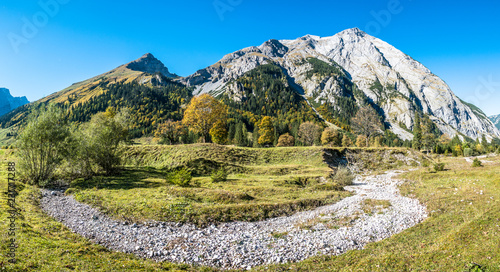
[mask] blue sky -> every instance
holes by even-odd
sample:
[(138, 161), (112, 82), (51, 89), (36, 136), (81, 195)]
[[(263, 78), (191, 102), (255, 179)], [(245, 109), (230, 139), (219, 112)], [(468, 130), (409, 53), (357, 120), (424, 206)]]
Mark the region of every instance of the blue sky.
[(0, 4), (0, 87), (8, 87), (15, 96), (25, 95), (32, 101), (60, 90), (74, 83), (100, 74), (151, 52), (173, 72), (185, 76), (216, 62), (226, 54), (251, 45), (259, 45), (269, 39), (293, 39), (307, 34), (330, 36), (348, 28), (357, 27), (384, 40), (421, 62), (448, 83), (454, 92), (464, 100), (475, 103), (489, 115), (500, 114), (500, 23), (497, 17), (500, 7), (499, 1), (439, 1), (407, 0), (296, 1), (248, 0), (167, 1), (135, 0), (110, 1), (50, 0), (33, 1), (3, 0)]

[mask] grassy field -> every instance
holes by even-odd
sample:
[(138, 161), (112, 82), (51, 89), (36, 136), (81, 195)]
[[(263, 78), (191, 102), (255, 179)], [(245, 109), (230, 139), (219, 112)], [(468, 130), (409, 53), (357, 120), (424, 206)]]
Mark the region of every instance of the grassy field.
[[(151, 220), (190, 222), (202, 225), (220, 222), (236, 221), (255, 221), (285, 215), (337, 202), (342, 198), (349, 195), (340, 185), (333, 182), (325, 183), (320, 180), (327, 177), (332, 171), (323, 160), (321, 148), (274, 148), (261, 150), (210, 145), (189, 145), (185, 146), (150, 146), (132, 147), (126, 153), (128, 167), (118, 175), (109, 177), (97, 177), (91, 180), (80, 179), (72, 182), (70, 190), (77, 200), (93, 205), (102, 211), (118, 219), (139, 222)], [(195, 175), (189, 187), (182, 187), (172, 184), (166, 179), (168, 172), (179, 167), (187, 167)], [(226, 182), (213, 183), (209, 174), (223, 166), (230, 173)]]
[[(429, 218), (420, 224), (388, 239), (368, 245), (364, 250), (349, 252), (341, 256), (327, 256), (312, 258), (299, 263), (258, 267), (254, 271), (473, 271), (474, 263), (480, 265), (484, 271), (500, 271), (500, 157), (484, 159), (490, 161), (481, 168), (473, 168), (462, 158), (450, 158), (442, 159), (446, 164), (446, 171), (432, 174), (427, 167), (407, 173), (400, 177), (409, 180), (401, 188), (402, 194), (418, 198), (427, 206), (430, 213)], [(267, 190), (275, 188), (275, 193), (291, 195), (297, 194), (305, 199), (328, 191), (322, 190), (313, 190), (315, 184), (303, 186), (280, 183), (293, 175), (320, 176), (327, 170), (320, 155), (321, 148), (315, 148), (268, 150), (264, 153), (255, 152), (252, 163), (245, 160), (247, 150), (231, 149), (214, 153), (210, 160), (221, 163), (231, 152), (235, 154), (227, 167), (234, 167), (226, 184), (212, 184), (204, 173), (194, 178), (196, 186), (184, 188), (165, 183), (164, 176), (167, 170), (196, 160), (202, 153), (200, 147), (186, 146), (178, 153), (173, 149), (169, 156), (157, 148), (156, 158), (137, 148), (135, 157), (129, 153), (129, 166), (117, 177), (100, 177), (86, 182), (82, 180), (74, 181), (75, 194), (109, 197), (109, 203), (125, 203), (126, 194), (160, 200), (163, 194), (173, 196), (168, 201), (162, 200), (163, 205), (175, 204), (184, 201), (190, 201), (191, 205), (209, 205), (217, 202), (223, 207), (251, 205), (251, 201), (262, 203), (270, 202), (267, 196), (261, 196), (250, 190), (252, 184)], [(5, 193), (0, 200), (0, 271), (215, 271), (214, 269), (141, 260), (130, 254), (111, 252), (82, 238), (44, 214), (37, 205), (38, 194), (36, 189), (30, 186), (22, 186), (17, 202), (22, 216), (16, 220), (19, 264), (13, 265), (7, 263), (6, 253), (9, 242)], [(16, 160), (11, 150), (0, 150), (1, 174), (0, 184), (2, 192), (7, 191), (6, 162)], [(137, 214), (127, 215), (138, 219), (154, 217), (153, 206), (132, 201), (128, 209), (139, 208)], [(255, 199), (224, 197), (215, 193), (225, 190), (237, 195), (243, 191)], [(375, 213), (377, 207), (386, 207), (388, 203), (364, 203)], [(369, 152), (375, 155), (368, 164), (374, 166), (381, 153)], [(194, 200), (182, 199), (193, 190)], [(180, 162), (183, 151), (191, 157)], [(291, 203), (284, 196), (281, 203)], [(293, 151), (301, 155), (293, 156)]]
[(312, 258), (300, 263), (255, 268), (256, 271), (417, 271), (500, 271), (500, 157), (483, 159), (491, 162), (480, 168), (474, 168), (462, 158), (447, 158), (442, 160), (446, 165), (446, 171), (434, 173), (427, 168), (422, 168), (399, 177), (409, 180), (401, 188), (401, 192), (405, 195), (417, 198), (426, 205), (430, 214), (429, 218), (420, 224), (403, 232), (383, 241), (367, 245), (365, 249), (360, 251), (351, 251), (341, 256)]

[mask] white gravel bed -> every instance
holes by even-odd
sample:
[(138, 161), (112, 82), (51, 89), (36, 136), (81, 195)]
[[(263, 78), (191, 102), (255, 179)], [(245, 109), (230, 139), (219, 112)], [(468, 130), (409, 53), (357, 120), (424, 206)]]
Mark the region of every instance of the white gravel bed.
[[(296, 262), (321, 254), (337, 255), (353, 249), (362, 249), (367, 243), (382, 240), (413, 226), (424, 220), (427, 216), (426, 208), (415, 199), (401, 196), (397, 187), (402, 181), (392, 178), (401, 172), (390, 171), (381, 175), (365, 177), (357, 177), (353, 186), (345, 187), (355, 194), (334, 204), (284, 217), (275, 218), (257, 222), (231, 222), (205, 228), (198, 228), (190, 224), (159, 222), (143, 224), (130, 224), (114, 220), (88, 205), (78, 202), (71, 196), (65, 196), (62, 192), (42, 190), (41, 208), (47, 213), (76, 233), (112, 250), (135, 254), (139, 256), (156, 260), (226, 268), (247, 269), (260, 265), (274, 263)], [(364, 199), (388, 200), (392, 205), (368, 215), (361, 209)], [(327, 223), (350, 218), (351, 223), (333, 227)]]

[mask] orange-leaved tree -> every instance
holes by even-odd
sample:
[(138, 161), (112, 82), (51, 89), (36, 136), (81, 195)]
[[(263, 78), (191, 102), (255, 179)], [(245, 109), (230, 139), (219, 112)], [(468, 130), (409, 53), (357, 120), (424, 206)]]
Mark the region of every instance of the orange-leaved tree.
[(192, 132), (200, 134), (203, 138), (203, 142), (206, 142), (208, 139), (210, 130), (214, 125), (218, 121), (225, 122), (227, 117), (227, 110), (224, 104), (208, 94), (203, 94), (199, 96), (193, 97), (186, 110), (183, 117), (182, 123), (189, 127)]

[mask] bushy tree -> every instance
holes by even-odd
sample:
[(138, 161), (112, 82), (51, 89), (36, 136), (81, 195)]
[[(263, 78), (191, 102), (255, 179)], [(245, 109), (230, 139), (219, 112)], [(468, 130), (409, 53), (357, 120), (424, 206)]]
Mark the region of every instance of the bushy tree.
[[(107, 174), (111, 174), (120, 163), (120, 144), (127, 139), (128, 133), (128, 122), (130, 114), (127, 109), (122, 109), (119, 113), (113, 108), (109, 108), (103, 113), (99, 113), (93, 116), (90, 122), (85, 124), (81, 128), (82, 132), (80, 146), (82, 159), (89, 158), (95, 166), (102, 170)], [(94, 169), (87, 169), (84, 171), (95, 172)]]
[(321, 132), (321, 128), (317, 125), (311, 122), (305, 122), (300, 125), (298, 133), (298, 137), (301, 142), (305, 145), (308, 146), (312, 146), (320, 137)]
[(288, 133), (285, 134), (280, 136), (278, 142), (277, 146), (280, 147), (291, 147), (295, 145), (295, 140), (293, 136)]
[(345, 147), (350, 147), (352, 144), (352, 140), (345, 134), (344, 133), (342, 140), (342, 146)]
[(167, 121), (159, 124), (155, 133), (155, 137), (159, 138), (161, 139), (160, 143), (165, 144), (175, 144), (180, 143), (182, 139), (186, 137), (188, 133), (184, 125), (179, 121), (175, 122), (171, 120), (167, 120)]
[(27, 182), (38, 185), (52, 178), (55, 170), (68, 153), (68, 149), (70, 138), (70, 132), (68, 124), (65, 120), (65, 117), (61, 109), (55, 106), (50, 106), (47, 108), (42, 108), (38, 111), (33, 112), (28, 119), (28, 123), (18, 137), (17, 143), (20, 168)]
[(336, 146), (340, 146), (341, 144), (341, 139), (338, 130), (328, 127), (323, 130), (321, 138), (321, 143), (324, 145)]
[(217, 121), (210, 130), (210, 135), (213, 143), (220, 144), (225, 144), (228, 136), (228, 131), (227, 131), (225, 122), (221, 121)]
[(368, 105), (364, 105), (366, 106), (360, 108), (356, 114), (351, 120), (352, 127), (357, 134), (365, 136), (366, 140), (365, 146), (369, 145), (368, 139), (371, 137), (382, 132), (381, 128), (382, 124), (380, 120), (378, 115), (374, 109)]
[(259, 134), (258, 143), (263, 146), (268, 146), (273, 144), (274, 140), (274, 126), (270, 117), (266, 116), (267, 117), (264, 117), (260, 123), (259, 128)]
[(221, 121), (225, 122), (227, 115), (227, 110), (225, 105), (208, 94), (203, 94), (193, 98), (186, 109), (182, 123), (188, 126), (190, 130), (201, 135), (204, 141), (208, 140), (210, 130), (217, 121)]
[(359, 147), (367, 147), (367, 137), (363, 135), (359, 135), (357, 138), (356, 142), (356, 146)]

